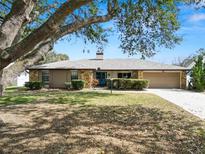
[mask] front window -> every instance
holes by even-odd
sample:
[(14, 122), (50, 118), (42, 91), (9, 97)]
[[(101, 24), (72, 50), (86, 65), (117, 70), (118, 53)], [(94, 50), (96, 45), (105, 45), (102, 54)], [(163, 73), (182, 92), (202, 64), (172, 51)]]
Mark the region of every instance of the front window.
[(79, 79), (78, 78), (78, 71), (76, 70), (72, 70), (71, 73), (71, 80)]
[(131, 78), (131, 73), (130, 72), (128, 73), (118, 73), (118, 78)]
[(49, 84), (49, 70), (43, 70), (42, 73), (42, 82), (45, 84)]

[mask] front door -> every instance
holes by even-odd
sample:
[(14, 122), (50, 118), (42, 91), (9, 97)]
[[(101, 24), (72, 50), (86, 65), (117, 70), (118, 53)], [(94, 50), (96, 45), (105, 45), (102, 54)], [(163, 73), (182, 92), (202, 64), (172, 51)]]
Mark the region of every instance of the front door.
[(99, 86), (105, 86), (106, 85), (107, 73), (108, 72), (96, 72), (96, 78), (99, 82)]

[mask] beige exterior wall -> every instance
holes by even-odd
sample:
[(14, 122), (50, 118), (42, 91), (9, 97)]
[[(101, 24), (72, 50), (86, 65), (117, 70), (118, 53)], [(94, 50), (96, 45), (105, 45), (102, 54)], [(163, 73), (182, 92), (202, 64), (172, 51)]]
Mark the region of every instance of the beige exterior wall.
[[(186, 87), (186, 71), (172, 72), (157, 72), (129, 71), (104, 71), (107, 72), (107, 77), (110, 78), (117, 78), (119, 73), (131, 72), (132, 74), (132, 78), (145, 79), (151, 80), (154, 83), (150, 83), (150, 87), (151, 87), (180, 88), (185, 89)], [(65, 82), (71, 81), (71, 70), (50, 70), (49, 73), (49, 79), (50, 79), (49, 83), (49, 87), (54, 88), (64, 88), (65, 86)], [(86, 86), (87, 88), (91, 87), (91, 81), (96, 78), (95, 75), (95, 71), (91, 70), (78, 70), (78, 78), (86, 81)], [(41, 70), (29, 70), (29, 81), (41, 81)]]
[(49, 73), (49, 87), (54, 88), (65, 88), (65, 82), (71, 81), (71, 74), (70, 70), (50, 70)]
[(143, 73), (145, 72), (141, 71), (138, 71), (138, 79), (143, 79), (144, 78)]
[(187, 88), (186, 85), (187, 80), (186, 71), (181, 71), (180, 74), (180, 88), (182, 89), (186, 89)]
[[(49, 70), (49, 87), (52, 88), (65, 88), (65, 82), (67, 82), (71, 81), (71, 70)], [(91, 82), (93, 78), (94, 74), (95, 73), (91, 70), (78, 70), (78, 78), (86, 81), (86, 88), (91, 87)], [(29, 73), (29, 81), (41, 81), (42, 75), (41, 70), (30, 70)]]
[[(68, 70), (49, 70), (49, 87), (54, 88), (64, 88), (65, 86), (65, 82), (70, 81), (71, 77), (70, 76), (70, 71)], [(29, 73), (29, 81), (42, 81), (42, 71), (40, 70), (30, 70)]]
[(117, 73), (119, 72), (115, 71), (107, 71), (107, 77), (110, 78), (117, 78)]
[(140, 71), (134, 71), (132, 72), (132, 76), (134, 79), (138, 79), (138, 72)]

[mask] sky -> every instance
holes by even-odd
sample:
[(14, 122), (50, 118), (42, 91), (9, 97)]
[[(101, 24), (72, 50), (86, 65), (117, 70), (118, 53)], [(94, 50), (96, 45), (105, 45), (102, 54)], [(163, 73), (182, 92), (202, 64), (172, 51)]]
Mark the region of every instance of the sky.
[[(190, 6), (181, 6), (180, 9), (179, 19), (181, 26), (180, 30), (177, 32), (183, 39), (181, 43), (177, 45), (172, 49), (168, 49), (162, 48), (158, 49), (159, 51), (155, 56), (147, 59), (148, 60), (154, 61), (162, 63), (171, 64), (177, 62), (177, 59), (183, 59), (189, 56), (194, 54), (197, 50), (201, 48), (205, 48), (205, 9), (196, 9)], [(69, 41), (65, 39), (60, 41), (55, 44), (54, 49), (57, 53), (63, 53), (69, 56), (70, 60), (85, 59), (95, 58), (95, 56), (97, 49), (95, 45), (89, 44), (84, 44), (81, 38), (73, 38)], [(128, 54), (123, 54), (119, 46), (120, 42), (118, 39), (117, 35), (113, 34), (108, 38), (109, 42), (106, 45), (104, 49), (104, 58), (141, 58), (138, 56), (128, 56)], [(83, 49), (88, 50), (90, 52), (83, 52)]]

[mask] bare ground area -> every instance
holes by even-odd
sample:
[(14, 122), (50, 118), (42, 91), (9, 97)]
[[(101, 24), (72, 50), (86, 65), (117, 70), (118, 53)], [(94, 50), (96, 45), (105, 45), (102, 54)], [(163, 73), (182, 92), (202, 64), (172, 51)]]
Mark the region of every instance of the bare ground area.
[[(72, 94), (67, 94), (67, 98), (62, 96), (62, 92), (59, 96), (57, 93), (54, 99), (52, 92), (47, 99), (31, 102), (27, 104), (11, 105), (2, 105), (0, 108), (0, 116), (2, 120), (0, 122), (0, 153), (47, 153), (66, 153), (70, 154), (74, 153), (117, 153), (115, 154), (124, 153), (205, 153), (205, 139), (204, 122), (175, 106), (163, 100), (159, 101), (159, 97), (146, 94), (138, 94), (139, 96), (135, 94), (117, 95), (104, 94), (80, 93), (75, 99)], [(122, 103), (128, 100), (138, 100), (132, 104)], [(147, 97), (150, 101), (157, 100), (154, 103), (146, 102)], [(10, 94), (4, 98), (8, 101)], [(86, 102), (93, 102), (97, 103), (83, 104)], [(72, 99), (72, 103), (65, 103)], [(61, 103), (57, 103), (56, 100), (61, 100)], [(81, 100), (76, 99), (81, 96)], [(142, 101), (146, 103), (138, 103)]]

